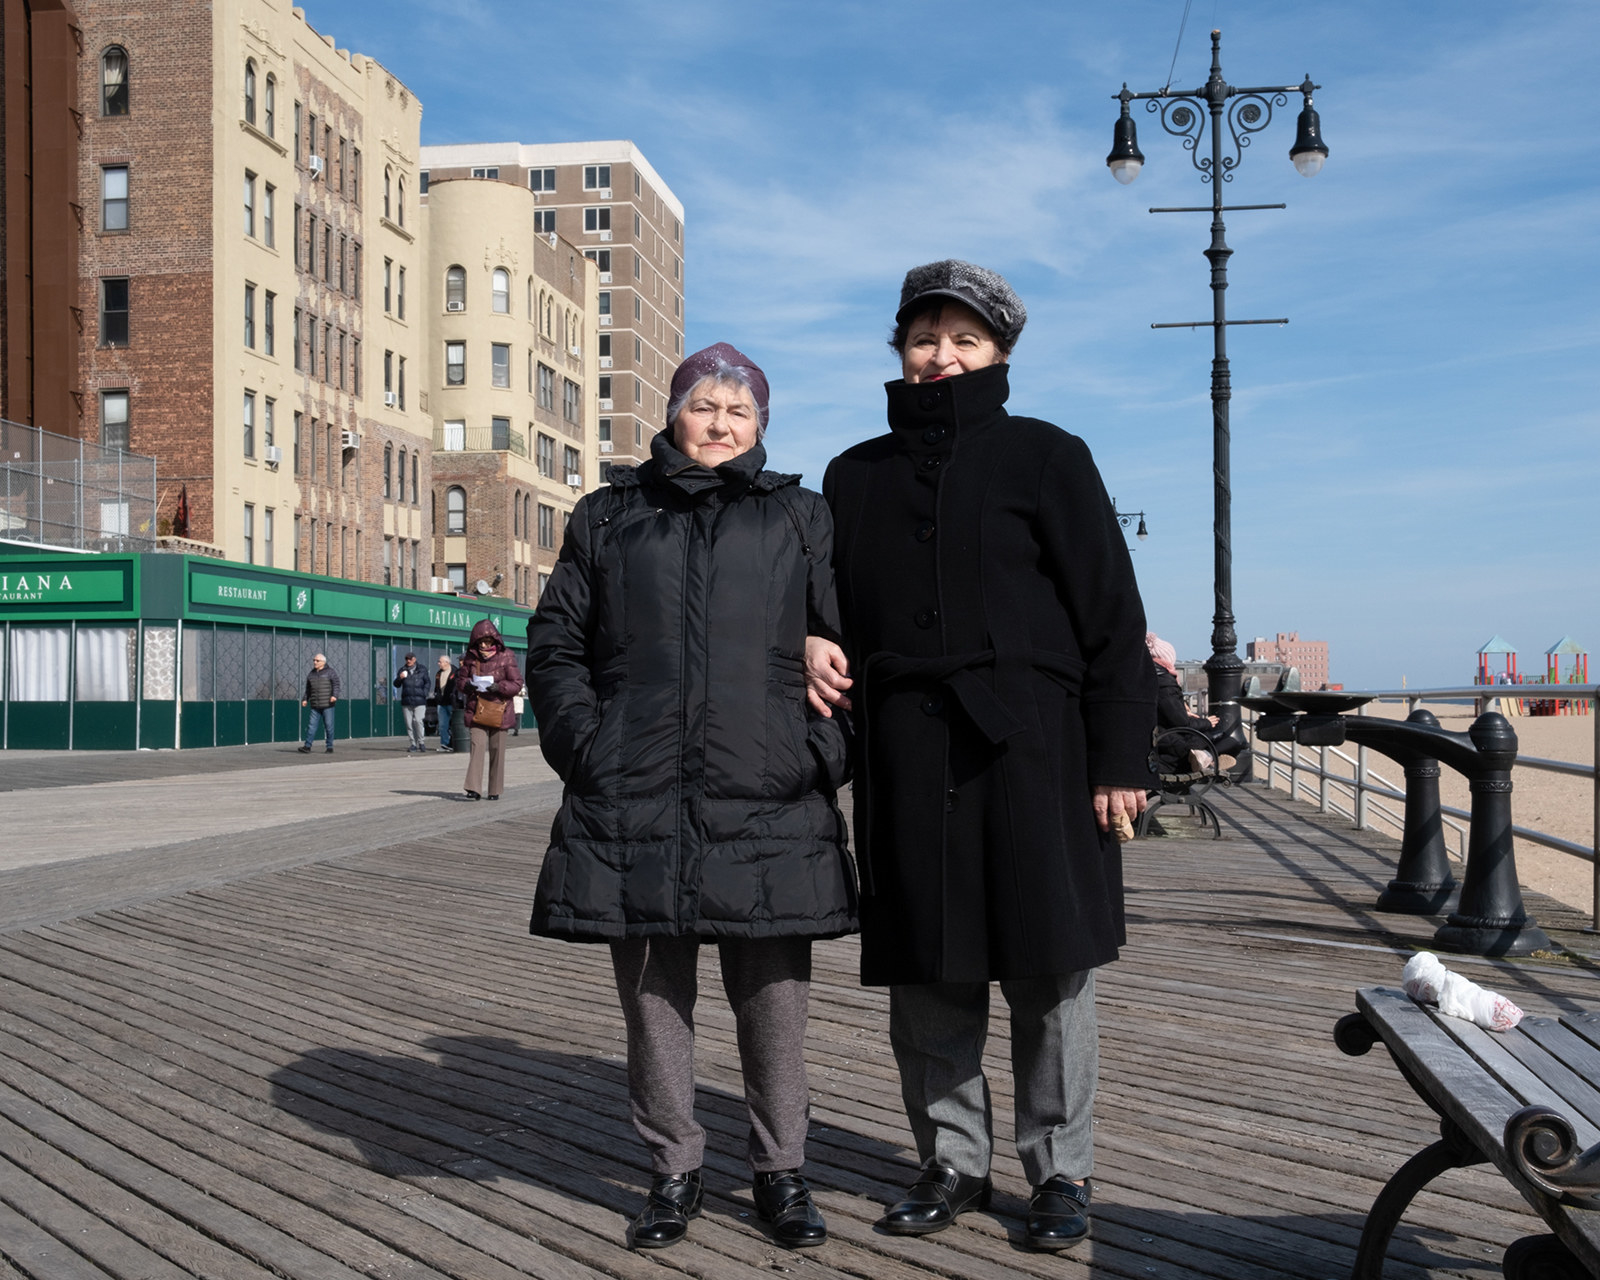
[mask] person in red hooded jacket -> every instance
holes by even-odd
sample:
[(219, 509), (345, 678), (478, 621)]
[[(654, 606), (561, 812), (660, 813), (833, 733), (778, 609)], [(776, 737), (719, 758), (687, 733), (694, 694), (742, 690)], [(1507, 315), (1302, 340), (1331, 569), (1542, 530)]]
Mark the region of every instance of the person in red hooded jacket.
[(487, 797), (497, 801), (503, 788), (506, 731), (513, 722), (512, 700), (523, 688), (523, 674), (516, 658), (506, 646), (493, 622), (485, 618), (473, 627), (465, 658), (456, 672), (454, 688), (463, 700), (465, 722), (469, 731), (470, 751), (465, 780), (465, 797), (475, 801), (483, 798), (482, 779), (485, 757), (488, 762)]

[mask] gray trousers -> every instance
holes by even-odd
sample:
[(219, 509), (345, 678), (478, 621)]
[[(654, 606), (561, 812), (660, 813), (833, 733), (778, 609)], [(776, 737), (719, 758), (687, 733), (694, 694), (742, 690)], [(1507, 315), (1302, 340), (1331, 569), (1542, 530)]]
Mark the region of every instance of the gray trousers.
[[(627, 1030), (629, 1091), (633, 1123), (650, 1152), (653, 1172), (658, 1176), (683, 1174), (702, 1167), (705, 1131), (694, 1119), (693, 1014), (697, 993), (698, 937), (629, 938), (610, 944), (617, 985)], [(734, 1015), (750, 1127), (747, 1144), (747, 1162), (756, 1173), (801, 1167), (810, 1110), (803, 1049), (811, 967), (811, 939), (792, 939), (719, 940), (722, 980)]]
[(411, 745), (420, 748), (424, 747), (426, 706), (421, 704), (414, 706), (407, 705), (402, 707), (404, 721)]
[[(1098, 1052), (1093, 969), (1071, 974), (1000, 982), (1001, 990), (1009, 1004), (1017, 1150), (1027, 1179), (1035, 1187), (1057, 1175), (1079, 1180), (1092, 1174), (1092, 1107), (1097, 1086)], [(991, 1099), (981, 1062), (988, 1029), (990, 991), (987, 982), (891, 986), (890, 1036), (901, 1078), (903, 1097), (920, 1160), (933, 1159), (971, 1177), (988, 1174), (993, 1148)]]

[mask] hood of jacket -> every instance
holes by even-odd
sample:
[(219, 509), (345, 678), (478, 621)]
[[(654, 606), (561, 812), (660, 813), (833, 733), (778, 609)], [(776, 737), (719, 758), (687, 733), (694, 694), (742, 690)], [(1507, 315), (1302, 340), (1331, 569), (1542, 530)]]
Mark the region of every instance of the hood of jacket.
[(469, 653), (474, 651), (481, 640), (488, 639), (492, 641), (496, 647), (496, 651), (504, 650), (506, 646), (497, 628), (492, 620), (485, 618), (476, 624), (471, 633), (468, 648)]

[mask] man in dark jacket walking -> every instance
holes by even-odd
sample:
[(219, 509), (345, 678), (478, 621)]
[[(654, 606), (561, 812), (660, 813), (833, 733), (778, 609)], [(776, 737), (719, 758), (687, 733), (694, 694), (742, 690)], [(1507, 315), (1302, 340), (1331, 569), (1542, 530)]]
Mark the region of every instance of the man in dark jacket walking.
[(823, 483), (836, 525), (835, 557), (846, 654), (818, 637), (808, 642), (808, 675), (816, 705), (849, 705), (842, 689), (857, 684), (853, 702), (861, 743), (854, 814), (862, 876), (862, 979), (891, 987), (891, 1038), (923, 1172), (881, 1224), (891, 1234), (931, 1234), (991, 1197), (992, 1120), (981, 1062), (992, 982), (997, 981), (1010, 1008), (1018, 1154), (1033, 1190), (1024, 1239), (1032, 1249), (1059, 1250), (1086, 1234), (1097, 1062), (1093, 969), (1114, 959), (1124, 938), (1121, 860), (1110, 822), (1142, 811), (1155, 698), (1142, 604), (1116, 518), (1084, 441), (1044, 421), (1007, 415), (1008, 357), (1026, 319), (1022, 302), (996, 272), (948, 260), (907, 273), (893, 341), (905, 376), (887, 384), (890, 434), (856, 446), (833, 461)]
[(425, 751), (425, 717), (431, 682), (429, 675), (418, 663), (415, 652), (407, 652), (403, 666), (392, 682), (400, 692), (400, 701), (409, 738), (408, 753), (420, 753)]
[(325, 735), (326, 753), (332, 753), (335, 733), (335, 708), (340, 692), (340, 680), (338, 675), (327, 663), (325, 655), (319, 653), (314, 656), (312, 670), (308, 673), (303, 694), (302, 706), (309, 708), (305, 741), (298, 751), (308, 754), (317, 735), (319, 722)]

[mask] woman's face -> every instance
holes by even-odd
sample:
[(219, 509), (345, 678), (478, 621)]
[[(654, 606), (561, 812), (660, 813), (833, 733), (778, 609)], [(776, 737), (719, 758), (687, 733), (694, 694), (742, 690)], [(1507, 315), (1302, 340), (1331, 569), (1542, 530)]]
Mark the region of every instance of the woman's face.
[(674, 427), (674, 438), (679, 449), (692, 460), (711, 469), (747, 451), (756, 443), (759, 432), (759, 412), (750, 390), (739, 383), (720, 382), (707, 378), (696, 385), (680, 409)]
[(902, 355), (904, 380), (909, 383), (931, 382), (1007, 361), (1007, 356), (1001, 353), (987, 325), (972, 309), (958, 302), (946, 300), (935, 317), (932, 313), (914, 319), (909, 326)]
[(477, 642), (476, 649), (479, 655), (484, 658), (492, 656), (495, 646), (493, 641), (485, 637)]

